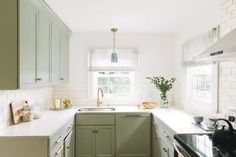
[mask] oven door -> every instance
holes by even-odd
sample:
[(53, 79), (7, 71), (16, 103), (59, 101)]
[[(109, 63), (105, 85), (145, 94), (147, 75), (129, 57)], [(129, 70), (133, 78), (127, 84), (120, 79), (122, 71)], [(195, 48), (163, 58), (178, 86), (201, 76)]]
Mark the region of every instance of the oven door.
[(193, 157), (179, 144), (176, 140), (173, 142), (174, 148), (174, 157)]

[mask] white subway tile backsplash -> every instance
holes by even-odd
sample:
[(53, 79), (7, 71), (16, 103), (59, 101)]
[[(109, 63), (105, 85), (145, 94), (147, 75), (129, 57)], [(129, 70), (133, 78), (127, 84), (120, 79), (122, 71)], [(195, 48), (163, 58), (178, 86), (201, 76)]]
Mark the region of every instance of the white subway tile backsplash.
[(231, 87), (231, 83), (229, 82), (222, 81), (220, 84), (220, 87), (223, 88), (230, 88)]
[[(232, 85), (230, 86), (232, 89), (236, 89), (236, 82), (231, 82), (230, 84)], [(228, 88), (229, 88), (229, 87), (228, 86)]]
[(232, 17), (231, 14), (230, 12), (230, 14), (226, 14), (222, 16), (221, 21), (224, 22), (228, 22), (231, 18)]
[(221, 75), (230, 75), (232, 70), (231, 68), (222, 68), (221, 71)]
[(46, 87), (42, 88), (27, 89), (17, 90), (0, 90), (0, 128), (6, 127), (7, 125), (11, 124), (11, 119), (10, 108), (9, 104), (13, 101), (24, 100), (28, 100), (30, 104), (35, 105), (39, 105), (37, 104), (43, 105), (44, 109), (44, 110), (48, 110), (50, 105), (52, 104), (52, 88), (50, 87)]
[[(222, 112), (227, 113), (229, 112), (229, 108), (236, 108), (236, 63), (234, 62), (223, 62), (221, 63), (220, 64), (220, 82), (219, 93), (220, 93), (219, 97), (220, 103), (219, 101), (221, 113)], [(223, 0), (222, 3), (221, 15), (222, 19), (221, 24), (221, 37), (228, 33), (229, 32), (233, 29), (236, 28), (236, 0)]]
[(229, 7), (233, 4), (233, 1), (231, 0), (225, 0), (222, 4), (222, 9), (228, 8)]

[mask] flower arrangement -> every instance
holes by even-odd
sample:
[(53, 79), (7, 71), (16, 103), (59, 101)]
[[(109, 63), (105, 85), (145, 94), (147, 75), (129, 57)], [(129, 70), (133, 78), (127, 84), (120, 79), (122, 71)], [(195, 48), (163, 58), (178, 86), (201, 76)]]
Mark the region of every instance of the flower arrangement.
[(64, 99), (63, 102), (65, 108), (70, 108), (72, 105), (70, 100), (68, 99)]
[(164, 78), (163, 76), (158, 76), (160, 77), (146, 77), (149, 81), (150, 79), (152, 84), (153, 83), (157, 89), (161, 92), (160, 96), (162, 101), (161, 102), (162, 107), (168, 107), (168, 103), (167, 92), (174, 87), (173, 86), (173, 85), (176, 80), (176, 78), (172, 78), (169, 80)]

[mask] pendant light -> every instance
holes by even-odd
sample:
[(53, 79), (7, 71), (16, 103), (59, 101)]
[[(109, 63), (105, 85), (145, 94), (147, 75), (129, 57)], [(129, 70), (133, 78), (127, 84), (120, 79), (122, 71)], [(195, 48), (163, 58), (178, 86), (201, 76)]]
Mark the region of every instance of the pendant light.
[(115, 43), (115, 33), (116, 33), (118, 29), (116, 28), (111, 28), (111, 30), (113, 33), (113, 52), (111, 54), (111, 63), (117, 63), (118, 61), (118, 56)]

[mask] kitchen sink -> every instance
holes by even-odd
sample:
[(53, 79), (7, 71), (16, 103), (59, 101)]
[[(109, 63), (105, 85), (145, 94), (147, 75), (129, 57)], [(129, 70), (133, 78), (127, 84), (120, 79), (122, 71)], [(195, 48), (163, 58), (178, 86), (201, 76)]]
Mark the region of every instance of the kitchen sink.
[(115, 111), (115, 108), (111, 107), (96, 107), (92, 108), (81, 108), (77, 111)]

